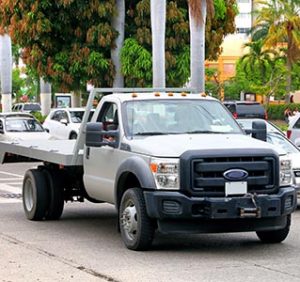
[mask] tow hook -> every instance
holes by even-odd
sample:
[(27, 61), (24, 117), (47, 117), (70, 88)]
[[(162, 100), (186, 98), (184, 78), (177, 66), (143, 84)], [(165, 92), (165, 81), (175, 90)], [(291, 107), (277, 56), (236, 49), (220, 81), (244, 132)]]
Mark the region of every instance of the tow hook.
[(257, 206), (256, 199), (256, 194), (253, 194), (249, 193), (245, 195), (245, 197), (250, 198), (253, 204), (253, 207), (241, 208), (240, 209), (240, 217), (243, 218), (260, 218), (261, 216), (261, 208)]

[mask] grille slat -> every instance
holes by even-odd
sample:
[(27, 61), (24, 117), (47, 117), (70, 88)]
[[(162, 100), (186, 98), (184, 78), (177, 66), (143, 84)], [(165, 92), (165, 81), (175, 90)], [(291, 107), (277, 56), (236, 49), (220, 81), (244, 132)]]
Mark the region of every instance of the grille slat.
[[(232, 162), (218, 162), (214, 163), (208, 162), (210, 163), (204, 162), (206, 163), (200, 163), (196, 164), (195, 171), (196, 172), (205, 172), (218, 171), (222, 171), (227, 170), (233, 168), (232, 166)], [(245, 169), (249, 171), (256, 171), (267, 170), (269, 165), (267, 161), (259, 161), (255, 162), (255, 166), (253, 166), (253, 162), (248, 162), (242, 161), (244, 162), (239, 161), (241, 162), (237, 162), (237, 167), (233, 167), (236, 168), (241, 168)]]
[[(225, 185), (226, 180), (223, 178), (207, 178), (197, 177), (199, 178), (195, 178), (195, 187), (201, 187), (203, 186), (208, 187), (212, 187), (219, 186), (224, 187)], [(247, 180), (248, 185), (252, 186), (257, 185), (269, 185), (269, 177), (267, 176), (257, 176), (255, 177), (248, 177)]]

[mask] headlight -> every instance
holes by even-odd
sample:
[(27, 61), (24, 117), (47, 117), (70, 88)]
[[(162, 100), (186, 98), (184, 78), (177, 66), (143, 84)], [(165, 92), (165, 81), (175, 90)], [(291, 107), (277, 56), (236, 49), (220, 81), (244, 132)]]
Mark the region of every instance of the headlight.
[(167, 189), (174, 190), (174, 189), (178, 190), (179, 188), (179, 161), (175, 159), (176, 160), (160, 159), (152, 159), (150, 165), (151, 170), (155, 179), (157, 187), (157, 189)]
[(292, 183), (292, 171), (291, 160), (289, 159), (285, 156), (281, 157), (280, 158), (280, 186), (284, 186), (291, 185)]

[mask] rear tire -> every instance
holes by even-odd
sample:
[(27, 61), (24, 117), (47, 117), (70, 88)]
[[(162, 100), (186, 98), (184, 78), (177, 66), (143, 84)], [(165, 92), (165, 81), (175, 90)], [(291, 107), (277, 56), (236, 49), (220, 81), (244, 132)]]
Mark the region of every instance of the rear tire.
[(289, 233), (291, 221), (291, 215), (288, 215), (287, 218), (287, 223), (285, 227), (285, 228), (279, 230), (267, 231), (257, 231), (256, 233), (259, 239), (264, 243), (279, 243), (285, 240), (287, 237)]
[(25, 213), (26, 217), (30, 220), (42, 220), (45, 218), (48, 206), (48, 192), (46, 180), (45, 176), (43, 172), (37, 169), (29, 169), (25, 174), (23, 182), (22, 195), (23, 202), (23, 206)]
[(131, 188), (124, 193), (120, 203), (119, 216), (119, 223), (121, 234), (123, 241), (127, 248), (135, 251), (146, 250), (151, 246), (153, 240), (155, 228), (154, 222), (148, 217), (146, 210), (145, 201), (141, 189), (137, 188)]
[(51, 220), (58, 220), (61, 216), (63, 211), (64, 205), (64, 199), (62, 174), (58, 171), (45, 169), (44, 171), (43, 171), (46, 177), (48, 186), (49, 194), (49, 202), (47, 211), (46, 215), (46, 219)]

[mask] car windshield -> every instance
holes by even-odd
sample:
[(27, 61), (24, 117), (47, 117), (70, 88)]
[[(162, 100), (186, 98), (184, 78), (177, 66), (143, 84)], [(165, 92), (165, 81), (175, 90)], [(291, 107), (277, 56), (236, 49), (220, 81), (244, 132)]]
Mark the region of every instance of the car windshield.
[(7, 132), (43, 132), (44, 130), (40, 123), (38, 123), (35, 119), (29, 118), (7, 118), (5, 121), (5, 127)]
[(82, 121), (83, 116), (84, 112), (85, 111), (70, 111), (71, 122), (72, 121), (74, 123), (81, 123)]
[(204, 133), (208, 134), (213, 133), (219, 134), (228, 133), (243, 133), (233, 118), (219, 102), (212, 100), (187, 100), (154, 100), (132, 101), (126, 102), (124, 107), (125, 117), (126, 115), (124, 127), (127, 136), (171, 134), (191, 134)]
[(262, 119), (237, 119), (237, 121), (243, 129), (247, 130), (251, 130), (252, 129), (252, 125), (253, 121), (262, 121), (266, 123), (267, 132), (276, 132), (281, 134), (284, 135), (284, 133), (278, 128), (272, 124)]
[(272, 132), (268, 132), (267, 137), (267, 142), (268, 142), (275, 145), (280, 147), (287, 153), (299, 153), (299, 150), (286, 139), (285, 137), (278, 133)]
[[(72, 121), (74, 123), (81, 123), (83, 118), (83, 116), (85, 112), (86, 111), (70, 111), (71, 122)], [(88, 121), (90, 121), (93, 115), (94, 111), (94, 109), (92, 109), (89, 114)]]
[(39, 104), (24, 104), (24, 111), (41, 111), (41, 108)]

